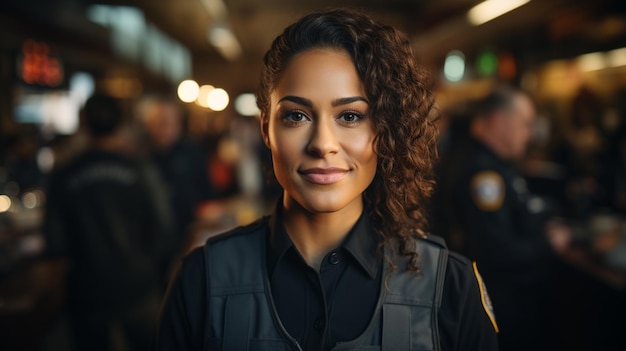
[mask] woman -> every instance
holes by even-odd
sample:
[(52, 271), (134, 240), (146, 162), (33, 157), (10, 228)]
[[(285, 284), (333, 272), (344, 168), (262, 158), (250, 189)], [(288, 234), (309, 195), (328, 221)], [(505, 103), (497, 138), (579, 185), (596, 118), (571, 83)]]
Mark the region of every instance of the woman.
[(425, 235), (425, 204), (432, 189), (431, 168), (435, 152), (435, 128), (430, 118), (434, 99), (426, 86), (424, 73), (417, 67), (408, 40), (392, 28), (375, 22), (363, 15), (346, 10), (329, 10), (306, 15), (276, 38), (265, 57), (258, 100), (263, 138), (271, 152), (274, 172), (284, 194), (271, 215), (212, 240), (187, 256), (166, 300), (157, 338), (159, 350), (336, 350), (369, 349), (398, 350), (496, 350), (495, 324), (488, 309), (482, 307), (488, 298), (469, 261), (446, 250), (443, 242)]

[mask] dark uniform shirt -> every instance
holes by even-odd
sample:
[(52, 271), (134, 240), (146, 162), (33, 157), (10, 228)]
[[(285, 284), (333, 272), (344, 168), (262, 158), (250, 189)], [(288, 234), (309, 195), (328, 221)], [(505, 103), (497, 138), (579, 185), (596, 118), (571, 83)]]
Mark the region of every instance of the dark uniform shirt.
[(471, 138), (468, 142), (457, 148), (444, 159), (440, 173), (436, 204), (438, 210), (435, 219), (435, 234), (445, 237), (452, 250), (457, 250), (472, 260), (476, 260), (488, 285), (499, 283), (527, 284), (536, 281), (545, 275), (545, 266), (550, 254), (550, 249), (542, 228), (543, 217), (541, 213), (542, 199), (534, 198), (528, 193), (525, 180), (512, 165), (499, 157), (485, 145)]
[(272, 233), (268, 250), (268, 269), (274, 301), (280, 318), (290, 335), (294, 337), (305, 350), (327, 350), (338, 342), (353, 340), (365, 330), (373, 314), (377, 301), (382, 269), (381, 265), (382, 259), (377, 253), (379, 238), (369, 227), (365, 216), (361, 216), (342, 244), (327, 254), (322, 261), (319, 272), (307, 264), (291, 241), (279, 219)]
[[(384, 261), (377, 253), (379, 238), (370, 227), (366, 217), (362, 216), (340, 246), (327, 254), (324, 258), (319, 272), (307, 265), (287, 235), (279, 220), (273, 219), (276, 224), (270, 229), (267, 262), (273, 297), (280, 319), (291, 336), (295, 338), (304, 350), (330, 350), (337, 342), (352, 340), (362, 333), (372, 318), (379, 292), (381, 275)], [(442, 303), (438, 317), (442, 350), (497, 350), (497, 342), (494, 328), (482, 303), (478, 281), (468, 260), (451, 252), (447, 268)], [(204, 317), (206, 292), (203, 249), (199, 247), (186, 257), (165, 302), (157, 339), (157, 350), (201, 350), (204, 332)]]

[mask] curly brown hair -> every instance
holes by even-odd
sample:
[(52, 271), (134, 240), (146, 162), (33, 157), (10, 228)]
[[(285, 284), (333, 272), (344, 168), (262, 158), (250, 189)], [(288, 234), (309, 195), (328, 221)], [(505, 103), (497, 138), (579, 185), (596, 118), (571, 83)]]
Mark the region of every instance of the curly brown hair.
[(434, 180), (432, 168), (436, 155), (436, 128), (434, 124), (434, 98), (429, 88), (429, 80), (425, 71), (417, 63), (407, 37), (392, 27), (375, 21), (366, 15), (354, 10), (340, 9), (329, 9), (311, 13), (289, 26), (274, 41), (265, 55), (257, 100), (262, 120), (267, 120), (270, 110), (270, 96), (283, 70), (296, 54), (314, 48), (330, 48), (344, 50), (351, 56), (366, 92), (377, 135), (374, 144), (378, 159), (376, 176), (363, 195), (373, 228), (383, 237), (383, 245), (398, 237), (398, 252), (408, 258), (407, 269), (418, 272), (417, 254), (414, 248), (415, 237), (424, 237), (427, 226), (427, 214), (426, 205), (434, 187)]

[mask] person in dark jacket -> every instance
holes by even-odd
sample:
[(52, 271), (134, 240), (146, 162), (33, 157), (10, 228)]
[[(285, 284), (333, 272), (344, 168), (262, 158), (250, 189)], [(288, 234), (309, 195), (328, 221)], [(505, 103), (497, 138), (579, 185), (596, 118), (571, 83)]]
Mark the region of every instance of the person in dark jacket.
[(272, 155), (274, 175), (284, 191), (272, 214), (254, 223), (213, 238), (187, 256), (165, 299), (156, 340), (156, 350), (342, 350), (365, 349), (402, 350), (497, 350), (497, 328), (485, 286), (471, 261), (447, 250), (443, 241), (426, 233), (426, 203), (433, 186), (431, 167), (436, 153), (436, 130), (433, 119), (433, 99), (426, 74), (416, 63), (407, 38), (394, 29), (352, 10), (333, 9), (307, 14), (278, 36), (265, 56), (257, 102), (261, 111), (260, 121), (263, 138)]
[(552, 270), (557, 260), (554, 249), (562, 250), (566, 247), (569, 233), (564, 226), (554, 223), (549, 225), (546, 201), (528, 192), (525, 180), (514, 164), (525, 155), (536, 113), (533, 102), (527, 94), (512, 87), (498, 87), (476, 103), (476, 109), (469, 125), (468, 133), (465, 139), (460, 137), (442, 158), (438, 173), (438, 188), (433, 200), (433, 232), (445, 238), (451, 248), (476, 261), (488, 286), (500, 327), (500, 345), (504, 351), (515, 350), (541, 349), (544, 329), (542, 322), (546, 320)]
[(44, 227), (47, 257), (67, 259), (68, 266), (67, 287), (67, 305), (74, 350), (118, 350), (122, 349), (143, 350), (149, 349), (152, 342), (169, 259), (173, 240), (172, 225), (165, 198), (161, 198), (162, 186), (153, 167), (137, 161), (127, 154), (129, 142), (125, 133), (123, 111), (119, 101), (106, 95), (96, 94), (88, 99), (82, 111), (83, 122), (90, 139), (89, 148), (53, 174), (48, 188)]

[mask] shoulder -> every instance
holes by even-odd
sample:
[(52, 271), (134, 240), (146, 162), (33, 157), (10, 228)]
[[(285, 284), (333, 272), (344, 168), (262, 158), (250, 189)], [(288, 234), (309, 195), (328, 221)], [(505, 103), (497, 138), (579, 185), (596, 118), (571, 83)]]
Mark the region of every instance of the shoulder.
[(435, 235), (431, 234), (427, 234), (427, 236), (419, 239), (422, 243), (425, 243), (443, 249), (447, 249), (447, 246), (444, 239), (442, 237)]
[[(443, 278), (442, 305), (441, 310), (447, 321), (458, 321), (462, 319), (462, 315), (467, 314), (483, 322), (486, 326), (492, 324), (493, 328), (484, 328), (491, 331), (497, 328), (490, 299), (475, 262), (456, 252), (448, 250), (444, 240), (438, 236), (430, 235), (420, 241), (421, 249), (417, 249), (423, 262), (430, 262), (430, 266), (437, 264), (429, 258), (433, 257), (440, 262), (445, 258), (445, 264), (438, 269), (437, 275)], [(434, 251), (444, 252), (444, 255), (432, 255)]]
[(449, 251), (448, 257), (447, 274), (447, 281), (449, 277), (462, 283), (461, 285), (467, 285), (472, 282), (474, 278), (473, 271), (473, 262), (466, 257), (456, 252)]
[(473, 262), (463, 255), (457, 252), (450, 250), (448, 250), (444, 239), (435, 235), (429, 235), (424, 241), (440, 247), (446, 250), (447, 254), (446, 269), (445, 279), (447, 288), (452, 288), (456, 290), (462, 291), (470, 285), (472, 285), (475, 280), (474, 275)]
[(444, 299), (449, 305), (456, 306), (457, 312), (462, 311), (471, 312), (478, 315), (481, 320), (490, 322), (490, 323), (497, 333), (498, 328), (495, 321), (495, 317), (492, 304), (486, 287), (478, 270), (476, 263), (462, 255), (454, 252), (450, 252), (447, 267), (444, 286)]
[(444, 239), (440, 236), (428, 234), (430, 235), (420, 239), (420, 246), (424, 247), (425, 246), (431, 249), (441, 250), (446, 252), (445, 277), (445, 286), (446, 290), (451, 289), (460, 293), (475, 282), (472, 265), (474, 264), (466, 257), (454, 251), (449, 250)]
[(208, 246), (214, 246), (219, 247), (227, 244), (234, 240), (245, 240), (250, 236), (249, 234), (256, 232), (263, 228), (265, 217), (263, 217), (247, 225), (234, 228), (230, 230), (207, 239), (205, 244), (195, 248), (184, 256), (181, 263), (181, 272), (191, 271), (198, 272), (198, 268), (204, 270), (205, 262), (205, 252)]
[(205, 247), (212, 246), (221, 246), (226, 245), (234, 241), (245, 241), (250, 240), (253, 236), (249, 234), (263, 234), (268, 225), (268, 217), (262, 217), (249, 224), (237, 227), (223, 233), (214, 236), (208, 239), (205, 244)]
[(421, 245), (425, 244), (430, 247), (447, 251), (446, 272), (446, 281), (450, 277), (470, 282), (473, 275), (472, 261), (457, 252), (449, 250), (445, 241), (442, 237), (430, 234), (426, 237), (420, 239)]
[(263, 217), (247, 225), (238, 227), (224, 233), (215, 236), (208, 239), (204, 246), (204, 250), (207, 262), (207, 267), (212, 271), (233, 269), (238, 270), (245, 266), (247, 267), (251, 264), (257, 264), (264, 256), (262, 255), (266, 240), (268, 227), (267, 222), (267, 217)]

